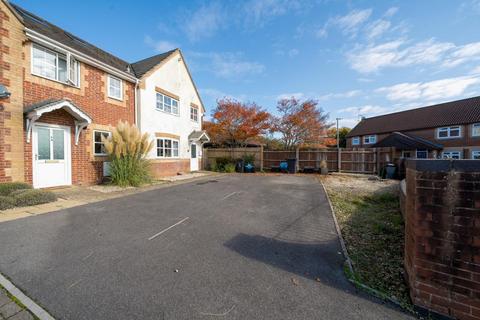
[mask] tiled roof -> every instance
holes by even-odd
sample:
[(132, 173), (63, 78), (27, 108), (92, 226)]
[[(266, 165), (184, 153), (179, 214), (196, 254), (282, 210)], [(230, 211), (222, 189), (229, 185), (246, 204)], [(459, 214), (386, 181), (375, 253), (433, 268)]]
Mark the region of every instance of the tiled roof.
[(461, 100), (443, 103), (435, 105), (404, 111), (364, 119), (357, 124), (349, 133), (346, 137), (358, 136), (370, 134), (388, 133), (398, 131), (404, 131), (420, 129), (433, 128), (442, 126), (480, 122), (480, 96)]
[(25, 27), (61, 43), (108, 65), (121, 71), (129, 73), (133, 76), (134, 74), (130, 67), (129, 63), (89, 43), (37, 16), (18, 6), (12, 3), (10, 3), (12, 7), (19, 15), (23, 20)]
[(443, 146), (420, 137), (399, 132), (394, 132), (389, 135), (371, 147), (379, 148), (384, 147), (394, 147), (398, 149), (405, 150), (419, 149), (438, 150), (443, 148)]
[(177, 50), (178, 49), (174, 49), (167, 52), (156, 55), (133, 63), (131, 65), (134, 72), (137, 77), (140, 78), (150, 70), (156, 66)]

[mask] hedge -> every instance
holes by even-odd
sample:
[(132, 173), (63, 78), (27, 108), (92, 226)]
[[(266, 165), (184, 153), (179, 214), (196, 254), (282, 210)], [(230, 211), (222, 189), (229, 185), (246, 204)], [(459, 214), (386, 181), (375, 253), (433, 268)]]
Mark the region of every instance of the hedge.
[(21, 182), (11, 182), (7, 183), (1, 183), (0, 186), (0, 196), (7, 196), (12, 192), (17, 190), (32, 189), (31, 185)]

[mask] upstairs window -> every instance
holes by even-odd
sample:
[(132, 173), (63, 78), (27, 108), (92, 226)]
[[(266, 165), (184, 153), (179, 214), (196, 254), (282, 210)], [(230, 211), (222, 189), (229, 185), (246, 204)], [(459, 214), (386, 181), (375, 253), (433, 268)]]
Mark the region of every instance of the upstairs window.
[(372, 144), (376, 143), (376, 135), (367, 135), (369, 136), (364, 136), (364, 144)]
[(480, 160), (480, 151), (476, 150), (474, 151), (472, 151), (471, 155), (471, 159), (478, 160)]
[(472, 125), (472, 136), (475, 137), (480, 137), (480, 123), (477, 123)]
[(358, 137), (353, 137), (352, 140), (352, 145), (359, 145), (360, 143), (360, 137), (356, 136)]
[(80, 70), (78, 61), (69, 53), (63, 54), (53, 51), (41, 46), (34, 44), (32, 47), (32, 74), (74, 86), (79, 86), (79, 74)]
[(109, 97), (114, 99), (121, 100), (123, 99), (123, 93), (122, 95), (123, 89), (123, 84), (122, 80), (111, 75), (108, 75), (108, 95)]
[(194, 106), (191, 106), (190, 109), (190, 119), (195, 122), (198, 122), (198, 107)]
[(437, 138), (440, 139), (456, 138), (461, 137), (461, 130), (460, 126), (453, 126), (449, 127), (445, 127), (439, 128), (437, 130)]
[(177, 115), (179, 114), (179, 110), (178, 106), (179, 104), (178, 100), (175, 99), (158, 92), (156, 94), (156, 109), (162, 111), (172, 114)]

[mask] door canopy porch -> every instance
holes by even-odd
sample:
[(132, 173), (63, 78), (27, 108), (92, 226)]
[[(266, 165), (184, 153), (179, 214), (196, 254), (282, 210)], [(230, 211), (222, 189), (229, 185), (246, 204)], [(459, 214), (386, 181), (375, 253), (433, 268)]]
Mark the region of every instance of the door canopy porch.
[(32, 105), (25, 110), (26, 119), (27, 135), (27, 143), (30, 143), (32, 128), (34, 124), (43, 114), (51, 112), (55, 110), (63, 109), (71, 115), (75, 120), (75, 145), (78, 145), (79, 136), (82, 130), (92, 123), (92, 120), (90, 116), (79, 108), (71, 101), (67, 99), (63, 99), (59, 100), (46, 100)]
[(442, 150), (443, 146), (420, 137), (399, 132), (394, 132), (389, 135), (371, 147), (379, 148), (384, 147), (394, 147), (398, 150), (412, 150), (417, 149), (438, 150)]
[(188, 138), (191, 144), (192, 142), (197, 143), (203, 144), (210, 141), (210, 139), (206, 132), (202, 130), (203, 131), (192, 131), (188, 137)]

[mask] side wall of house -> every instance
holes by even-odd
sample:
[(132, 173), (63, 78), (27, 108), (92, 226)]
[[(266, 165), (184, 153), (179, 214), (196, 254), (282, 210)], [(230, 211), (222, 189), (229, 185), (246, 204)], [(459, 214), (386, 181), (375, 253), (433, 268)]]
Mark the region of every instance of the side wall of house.
[[(158, 68), (143, 77), (140, 93), (140, 127), (143, 132), (148, 132), (153, 140), (157, 137), (173, 138), (179, 140), (179, 158), (162, 159), (158, 158), (155, 147), (151, 152), (148, 158), (152, 159), (152, 167), (155, 175), (160, 176), (171, 175), (180, 172), (186, 172), (190, 171), (190, 148), (188, 138), (189, 134), (195, 130), (201, 130), (201, 122), (202, 116), (201, 103), (179, 53), (175, 53), (164, 61), (160, 68)], [(164, 90), (179, 97), (179, 115), (175, 115), (163, 112), (156, 109), (156, 93), (158, 89)], [(190, 108), (191, 102), (199, 107), (198, 123), (190, 120)], [(197, 147), (199, 164), (201, 162), (201, 147)]]
[[(135, 119), (134, 94), (134, 84), (123, 80), (123, 100), (119, 101), (108, 97), (107, 92), (107, 73), (84, 63), (80, 63), (80, 88), (74, 87), (31, 74), (31, 43), (27, 42), (24, 46), (24, 79), (23, 86), (25, 107), (49, 99), (69, 99), (92, 118), (93, 122), (81, 133), (78, 145), (73, 142), (74, 132), (73, 118), (67, 112), (61, 111), (52, 112), (42, 116), (37, 122), (67, 125), (71, 127), (72, 145), (72, 184), (90, 184), (97, 183), (103, 178), (102, 167), (106, 157), (95, 156), (93, 152), (93, 133), (94, 129), (103, 130), (109, 130), (110, 126), (115, 126), (120, 120), (134, 123)], [(32, 183), (33, 178), (32, 169), (32, 143), (25, 143), (25, 180)]]
[(6, 86), (6, 87), (11, 94), (10, 98), (0, 100), (0, 182), (19, 181), (24, 181), (23, 127), (23, 91), (22, 93), (23, 71), (22, 65), (23, 59), (22, 44), (25, 39), (23, 31), (23, 26), (20, 22), (3, 1), (0, 2), (0, 83)]

